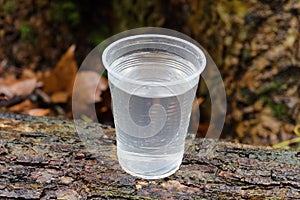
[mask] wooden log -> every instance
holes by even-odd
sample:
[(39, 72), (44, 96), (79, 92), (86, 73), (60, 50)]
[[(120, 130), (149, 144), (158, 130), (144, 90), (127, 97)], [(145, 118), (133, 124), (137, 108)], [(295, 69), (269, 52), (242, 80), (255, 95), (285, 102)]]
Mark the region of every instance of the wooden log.
[[(277, 150), (267, 147), (258, 147), (213, 140), (209, 139), (196, 139), (187, 151), (180, 169), (173, 175), (167, 178), (151, 181), (143, 180), (129, 175), (123, 171), (119, 165), (115, 154), (116, 146), (114, 129), (100, 124), (81, 122), (81, 128), (89, 130), (95, 134), (102, 128), (104, 133), (98, 143), (102, 145), (101, 152), (91, 152), (84, 144), (76, 131), (73, 121), (69, 120), (45, 117), (33, 117), (24, 115), (7, 113), (0, 113), (0, 199), (110, 199), (114, 198), (121, 199), (242, 199), (300, 199), (300, 158), (296, 151), (282, 150)], [(213, 150), (209, 154), (205, 153), (208, 149)]]

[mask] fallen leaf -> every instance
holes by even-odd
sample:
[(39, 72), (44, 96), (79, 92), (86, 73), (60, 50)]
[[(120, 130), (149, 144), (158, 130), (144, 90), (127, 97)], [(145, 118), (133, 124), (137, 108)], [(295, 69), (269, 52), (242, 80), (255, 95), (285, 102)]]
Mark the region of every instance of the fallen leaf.
[(37, 85), (37, 80), (34, 78), (31, 79), (17, 80), (16, 80), (11, 83), (5, 83), (0, 85), (0, 93), (7, 97), (9, 99), (15, 96), (26, 96), (32, 93), (36, 87)]
[(195, 128), (197, 129), (199, 124), (199, 106), (204, 102), (204, 98), (200, 98), (202, 97), (198, 98), (193, 102), (191, 115), (190, 122), (190, 127)]
[(56, 92), (51, 95), (51, 101), (54, 103), (67, 103), (69, 95), (68, 93), (64, 91), (59, 91), (61, 92)]
[(37, 85), (37, 79), (33, 78), (31, 79), (19, 80), (12, 85), (11, 88), (14, 94), (15, 95), (22, 96), (26, 96), (32, 93), (36, 87)]
[(14, 96), (13, 92), (10, 88), (9, 86), (4, 85), (0, 85), (0, 93), (3, 99), (5, 99), (7, 101), (13, 97)]
[(245, 134), (246, 130), (246, 128), (244, 124), (246, 123), (241, 123), (243, 122), (239, 123), (238, 124), (235, 129), (236, 132), (238, 137), (241, 138), (243, 138)]
[(22, 78), (36, 78), (37, 77), (36, 74), (33, 70), (29, 69), (25, 69), (27, 68), (23, 69), (22, 74)]
[(13, 83), (17, 80), (16, 75), (12, 73), (7, 73), (5, 77), (1, 77), (0, 81), (0, 85), (9, 85)]
[(106, 78), (102, 77), (97, 73), (96, 72), (87, 70), (88, 71), (84, 71), (78, 72), (76, 78), (73, 92), (72, 101), (72, 107), (76, 109), (76, 112), (79, 112), (88, 116), (90, 116), (90, 112), (91, 110), (90, 108), (91, 104), (102, 101), (101, 96), (102, 92), (106, 90), (108, 87), (108, 82)]
[(272, 116), (262, 114), (260, 117), (260, 122), (264, 128), (270, 130), (275, 136), (280, 130), (280, 128), (281, 126), (283, 124)]
[(76, 83), (77, 81), (76, 87), (74, 91), (73, 98), (75, 98), (75, 101), (77, 101), (81, 103), (88, 104), (97, 102), (101, 101), (101, 96), (100, 98), (101, 93), (107, 89), (108, 85), (107, 79), (103, 77), (102, 77), (97, 73), (93, 71), (81, 71), (83, 72), (79, 72), (76, 78)]
[(60, 59), (49, 76), (43, 78), (44, 87), (44, 91), (50, 94), (54, 93), (55, 92), (64, 91), (68, 93), (69, 94), (71, 94), (75, 77), (77, 72), (77, 64), (74, 57), (75, 47), (73, 43), (66, 52)]
[(51, 111), (50, 109), (46, 109), (36, 108), (34, 109), (28, 110), (26, 113), (32, 116), (44, 116), (48, 115)]
[(24, 111), (32, 109), (36, 107), (36, 105), (35, 105), (28, 99), (25, 100), (20, 103), (15, 105), (8, 108), (9, 111), (14, 112), (24, 112)]

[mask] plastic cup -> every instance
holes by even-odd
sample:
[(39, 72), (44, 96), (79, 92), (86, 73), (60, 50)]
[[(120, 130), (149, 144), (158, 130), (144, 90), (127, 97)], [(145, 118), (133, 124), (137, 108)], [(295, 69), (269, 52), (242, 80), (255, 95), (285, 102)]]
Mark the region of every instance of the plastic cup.
[(153, 34), (146, 33), (125, 37), (117, 40), (107, 46), (104, 50), (102, 56), (102, 62), (108, 73), (109, 86), (111, 91), (114, 120), (116, 130), (117, 148), (117, 154), (119, 162), (122, 168), (131, 175), (147, 179), (154, 179), (166, 177), (174, 173), (178, 170), (183, 158), (185, 141), (191, 113), (193, 100), (194, 100), (201, 72), (204, 70), (206, 63), (205, 55), (198, 46), (187, 40), (165, 34)]

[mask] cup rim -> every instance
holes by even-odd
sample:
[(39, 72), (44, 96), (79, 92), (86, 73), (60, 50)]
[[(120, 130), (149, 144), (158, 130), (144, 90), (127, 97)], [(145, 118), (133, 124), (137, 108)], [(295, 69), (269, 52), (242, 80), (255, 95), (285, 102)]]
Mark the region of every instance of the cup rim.
[[(194, 44), (193, 43), (181, 38), (163, 34), (153, 34), (145, 33), (143, 34), (132, 35), (130, 36), (124, 37), (113, 42), (107, 45), (103, 51), (101, 56), (103, 65), (104, 67), (108, 72), (110, 74), (114, 77), (123, 81), (133, 84), (141, 85), (156, 86), (161, 86), (162, 83), (165, 86), (177, 85), (191, 81), (199, 76), (203, 72), (205, 68), (207, 63), (205, 54), (201, 48)], [(134, 39), (143, 38), (147, 38), (149, 37), (164, 38), (173, 40), (178, 41), (187, 45), (196, 51), (201, 56), (197, 59), (201, 59), (201, 64), (198, 68), (197, 66), (195, 73), (183, 79), (173, 81), (153, 82), (147, 82), (139, 80), (131, 79), (121, 75), (110, 67), (106, 59), (109, 56), (107, 54), (109, 50), (118, 44), (127, 40)]]

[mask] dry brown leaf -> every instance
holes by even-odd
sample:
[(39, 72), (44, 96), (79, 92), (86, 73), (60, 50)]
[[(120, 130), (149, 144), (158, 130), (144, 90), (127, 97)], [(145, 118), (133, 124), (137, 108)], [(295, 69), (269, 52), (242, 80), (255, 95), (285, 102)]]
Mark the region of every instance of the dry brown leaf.
[(243, 122), (239, 122), (241, 123), (237, 123), (239, 124), (237, 125), (235, 130), (238, 136), (238, 137), (243, 138), (245, 134), (246, 128)]
[(28, 110), (26, 113), (32, 116), (44, 116), (48, 115), (51, 111), (50, 109), (46, 109), (36, 108), (34, 109)]
[(295, 126), (293, 125), (288, 123), (284, 123), (281, 129), (280, 137), (281, 141), (285, 141), (291, 139), (294, 135), (293, 136), (293, 131)]
[(36, 87), (37, 85), (37, 79), (33, 78), (31, 79), (19, 80), (12, 85), (11, 84), (11, 88), (14, 94), (18, 96), (26, 96), (32, 93)]
[(13, 83), (17, 80), (16, 75), (12, 73), (7, 73), (5, 77), (0, 79), (0, 85), (9, 85)]
[(75, 87), (76, 87), (74, 91), (73, 90), (72, 103), (72, 107), (76, 109), (77, 112), (83, 113), (91, 118), (90, 114), (91, 115), (90, 105), (100, 101), (102, 100), (101, 97), (102, 92), (106, 90), (108, 87), (108, 82), (106, 78), (102, 77), (97, 73), (93, 71), (81, 71), (83, 72), (78, 72), (76, 79)]
[(11, 99), (14, 95), (12, 90), (11, 90), (9, 86), (5, 85), (0, 85), (0, 94), (7, 100)]
[[(267, 107), (265, 107), (259, 114), (255, 114), (257, 115), (257, 119), (255, 123), (245, 128), (250, 132), (252, 140), (254, 145), (263, 145), (274, 144), (278, 143), (277, 133), (278, 134), (282, 131), (282, 127), (283, 123), (275, 118), (274, 119), (273, 114), (271, 108)], [(244, 124), (247, 122), (243, 122)]]
[(5, 84), (5, 83), (0, 85), (0, 93), (3, 94), (9, 98), (11, 98), (15, 96), (26, 96), (32, 93), (36, 87), (37, 85), (37, 80), (34, 78), (30, 79), (26, 79), (13, 81), (13, 83)]
[(25, 100), (20, 103), (15, 105), (8, 108), (9, 111), (14, 112), (20, 112), (18, 113), (26, 111), (30, 109), (32, 109), (36, 107), (36, 105), (32, 103), (29, 99), (27, 99)]
[(108, 87), (108, 81), (105, 77), (101, 77), (99, 82), (98, 89), (101, 91), (106, 91)]
[(25, 69), (27, 68), (23, 69), (22, 74), (22, 78), (36, 78), (36, 74), (33, 70), (29, 69)]
[(263, 108), (264, 104), (262, 100), (258, 100), (254, 103), (253, 107), (255, 111), (261, 111)]
[(200, 124), (199, 122), (197, 133), (198, 134), (197, 137), (199, 136), (200, 137), (205, 137), (207, 132), (210, 125), (210, 122), (201, 122)]
[(101, 96), (100, 98), (101, 93), (107, 89), (108, 85), (107, 79), (103, 77), (102, 77), (97, 73), (93, 71), (82, 71), (77, 74), (76, 81), (78, 84), (76, 85), (77, 87), (75, 91), (76, 92), (73, 96), (74, 100), (81, 103), (88, 104), (97, 102), (101, 101)]
[(281, 124), (282, 123), (273, 117), (274, 116), (266, 115), (262, 114), (260, 117), (260, 122), (262, 126), (266, 129), (271, 130), (271, 131), (273, 134), (277, 134), (280, 130)]
[(65, 91), (69, 94), (71, 94), (75, 77), (77, 72), (77, 64), (74, 57), (75, 47), (73, 43), (66, 52), (60, 59), (49, 76), (43, 78), (44, 86), (44, 91), (51, 94), (52, 93), (61, 91)]
[(67, 103), (69, 95), (67, 92), (62, 91), (60, 92), (56, 92), (51, 95), (51, 101), (54, 103)]

